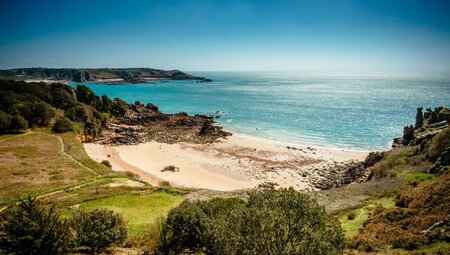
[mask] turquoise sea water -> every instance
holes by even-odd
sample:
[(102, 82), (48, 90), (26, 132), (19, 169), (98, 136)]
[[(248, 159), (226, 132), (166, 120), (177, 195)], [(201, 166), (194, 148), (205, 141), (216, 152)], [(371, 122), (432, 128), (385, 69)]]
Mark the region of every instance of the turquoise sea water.
[(308, 76), (291, 73), (201, 72), (193, 74), (213, 79), (212, 83), (198, 83), (191, 81), (152, 82), (141, 84), (109, 85), (90, 83), (85, 84), (99, 94), (105, 94), (112, 98), (119, 97), (130, 103), (137, 101), (144, 103), (151, 102), (157, 105), (161, 111), (169, 113), (184, 112), (191, 114), (213, 114), (220, 111), (221, 117), (216, 120), (228, 130), (237, 134), (287, 143), (357, 150), (379, 150), (389, 148), (392, 138), (401, 136), (403, 126), (414, 123), (416, 107), (425, 107), (450, 106), (450, 77), (357, 77)]

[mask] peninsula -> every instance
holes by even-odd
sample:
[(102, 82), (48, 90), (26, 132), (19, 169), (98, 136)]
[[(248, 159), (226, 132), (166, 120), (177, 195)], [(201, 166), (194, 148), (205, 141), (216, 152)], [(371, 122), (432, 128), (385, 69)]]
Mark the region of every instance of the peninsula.
[(49, 68), (40, 67), (36, 68), (23, 68), (0, 70), (0, 78), (4, 79), (21, 80), (32, 82), (41, 82), (41, 81), (49, 83), (59, 82), (61, 83), (76, 82), (80, 83), (85, 82), (110, 83), (138, 83), (153, 80), (195, 80), (203, 82), (207, 82), (212, 80), (202, 77), (198, 77), (176, 70), (166, 70), (147, 68)]

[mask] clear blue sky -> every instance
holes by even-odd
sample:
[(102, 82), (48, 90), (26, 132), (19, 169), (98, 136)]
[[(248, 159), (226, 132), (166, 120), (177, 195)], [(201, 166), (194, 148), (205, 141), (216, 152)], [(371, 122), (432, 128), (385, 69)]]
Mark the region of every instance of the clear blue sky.
[(225, 70), (232, 71), (294, 71), (345, 74), (450, 74), (450, 1), (418, 0), (401, 1), (397, 0), (352, 1), (348, 0), (274, 1), (257, 0), (253, 1), (204, 1), (200, 0), (186, 1), (124, 1), (107, 0), (101, 1), (70, 1), (56, 0), (38, 1), (0, 0), (0, 68), (25, 67), (150, 67), (191, 71)]

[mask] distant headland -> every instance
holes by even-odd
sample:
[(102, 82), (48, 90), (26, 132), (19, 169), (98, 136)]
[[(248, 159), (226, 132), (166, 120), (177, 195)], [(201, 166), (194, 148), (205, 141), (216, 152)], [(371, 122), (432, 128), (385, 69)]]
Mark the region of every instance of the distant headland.
[(200, 82), (208, 82), (212, 80), (206, 78), (193, 76), (178, 70), (166, 70), (147, 68), (47, 68), (40, 67), (36, 68), (18, 68), (14, 69), (0, 70), (0, 78), (4, 79), (21, 80), (33, 82), (41, 82), (41, 81), (49, 83), (59, 82), (63, 83), (74, 82), (91, 82), (120, 84), (121, 83), (136, 83), (145, 82), (151, 80), (196, 80)]

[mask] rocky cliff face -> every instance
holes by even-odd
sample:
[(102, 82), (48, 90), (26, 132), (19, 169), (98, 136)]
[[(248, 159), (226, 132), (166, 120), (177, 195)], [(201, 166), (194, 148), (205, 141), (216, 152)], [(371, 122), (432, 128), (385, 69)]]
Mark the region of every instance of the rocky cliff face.
[(414, 128), (412, 125), (404, 127), (403, 136), (400, 138), (394, 138), (393, 147), (410, 146), (415, 145), (419, 145), (428, 141), (443, 129), (450, 125), (450, 109), (442, 107), (438, 107), (434, 109), (427, 108), (425, 113), (423, 113), (423, 108), (417, 108), (416, 121)]
[(161, 113), (155, 105), (151, 104), (144, 105), (139, 102), (137, 102), (129, 108), (124, 116), (111, 120), (107, 129), (103, 131), (100, 137), (98, 137), (98, 142), (106, 144), (136, 144), (152, 140), (169, 143), (182, 142), (202, 143), (215, 142), (217, 139), (231, 135), (230, 133), (223, 131), (221, 127), (214, 125), (214, 120), (210, 117), (200, 115), (190, 116), (186, 113), (170, 114)]

